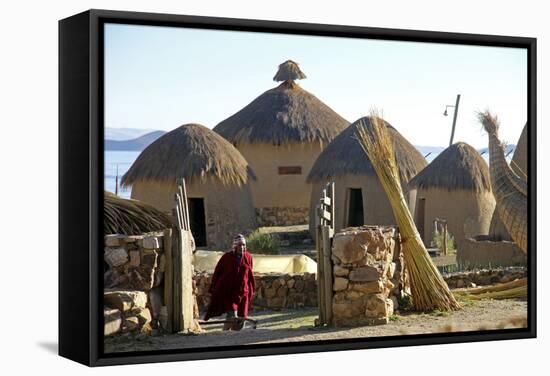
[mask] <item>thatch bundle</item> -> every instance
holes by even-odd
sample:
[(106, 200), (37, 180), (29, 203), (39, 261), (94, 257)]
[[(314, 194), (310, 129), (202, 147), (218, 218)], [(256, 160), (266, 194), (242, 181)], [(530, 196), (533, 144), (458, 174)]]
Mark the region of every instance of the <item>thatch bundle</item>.
[(280, 64), (277, 72), (273, 79), (275, 81), (286, 81), (299, 79), (303, 79), (307, 78), (305, 74), (300, 70), (299, 65), (295, 62), (291, 60), (288, 60), (281, 64)]
[(474, 148), (464, 142), (459, 142), (452, 145), (446, 149), (440, 154), (424, 169), (415, 176), (409, 183), (412, 186), (425, 189), (432, 188), (438, 188), (445, 189), (449, 191), (461, 189), (478, 192), (491, 191), (491, 186), (488, 165), (478, 152)]
[(527, 278), (522, 278), (510, 282), (497, 284), (492, 286), (473, 288), (454, 293), (459, 297), (465, 297), (472, 300), (491, 299), (521, 299), (527, 297), (528, 283)]
[(172, 222), (171, 218), (155, 208), (142, 202), (135, 200), (124, 199), (106, 191), (104, 193), (104, 234), (119, 234), (134, 235), (161, 230), (172, 227)]
[(165, 134), (147, 147), (138, 157), (131, 167), (121, 180), (122, 186), (129, 186), (137, 182), (144, 181), (167, 182), (174, 184), (178, 178), (184, 178), (187, 182), (191, 183), (197, 179), (204, 180), (209, 177), (213, 177), (225, 185), (235, 185), (239, 186), (247, 183), (248, 178), (255, 178), (248, 164), (239, 151), (222, 137), (204, 126), (197, 124), (185, 124)]
[(389, 200), (402, 237), (402, 249), (406, 267), (409, 273), (413, 304), (415, 309), (424, 311), (437, 309), (442, 310), (451, 310), (460, 308), (459, 304), (453, 295), (428, 254), (417, 230), (403, 194), (400, 182), (393, 142), (387, 127), (376, 111), (371, 111), (370, 124), (361, 124), (357, 129), (357, 135), (361, 145), (368, 156), (385, 191)]
[(284, 81), (281, 85), (265, 92), (245, 107), (233, 115), (219, 123), (213, 130), (238, 147), (240, 144), (265, 143), (275, 145), (282, 145), (290, 143), (317, 143), (326, 144), (333, 139), (350, 124), (319, 99), (296, 84), (293, 78), (306, 78), (294, 62), (288, 61), (281, 65), (274, 79)]
[[(335, 177), (347, 175), (358, 175), (375, 176), (376, 173), (372, 163), (369, 158), (365, 153), (356, 136), (357, 130), (361, 125), (370, 126), (371, 121), (371, 117), (363, 117), (352, 124), (333, 140), (324, 150), (314, 164), (307, 179), (308, 182), (324, 181)], [(427, 165), (426, 161), (416, 148), (411, 144), (391, 125), (385, 121), (384, 122), (394, 147), (400, 179), (402, 183), (406, 183)]]

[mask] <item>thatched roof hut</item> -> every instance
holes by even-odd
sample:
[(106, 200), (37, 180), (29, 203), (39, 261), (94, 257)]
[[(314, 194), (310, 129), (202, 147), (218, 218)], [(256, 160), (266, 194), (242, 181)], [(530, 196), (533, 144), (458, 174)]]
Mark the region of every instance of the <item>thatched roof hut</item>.
[(159, 210), (148, 204), (135, 200), (124, 199), (113, 194), (113, 193), (104, 191), (104, 234), (117, 234), (136, 235), (144, 233), (162, 230), (172, 227), (172, 218)]
[(182, 178), (186, 180), (191, 227), (197, 246), (220, 247), (229, 247), (233, 235), (256, 227), (255, 215), (249, 183), (255, 176), (248, 163), (234, 146), (213, 131), (199, 124), (186, 124), (167, 133), (148, 146), (139, 156), (122, 179), (122, 186), (132, 186), (132, 198), (149, 203), (164, 212), (171, 213), (174, 206), (174, 199), (177, 179)]
[(278, 86), (265, 92), (236, 113), (218, 124), (214, 130), (237, 147), (258, 176), (258, 180), (252, 183), (252, 191), (260, 222), (264, 225), (284, 225), (306, 223), (308, 218), (309, 187), (305, 180), (313, 163), (325, 146), (350, 124), (315, 96), (299, 86), (294, 80), (306, 78), (296, 62), (289, 60), (280, 65), (274, 80), (283, 82)]
[[(314, 209), (318, 202), (322, 188), (329, 181), (335, 181), (336, 204), (335, 221), (336, 230), (350, 226), (356, 226), (364, 224), (377, 224), (384, 225), (395, 224), (392, 210), (386, 195), (381, 185), (371, 162), (361, 147), (357, 139), (357, 127), (363, 123), (368, 129), (372, 127), (369, 117), (363, 117), (352, 124), (332, 141), (324, 150), (316, 161), (311, 170), (307, 181), (313, 184), (310, 199), (310, 231), (313, 231), (314, 217)], [(385, 122), (394, 141), (394, 145), (398, 167), (402, 183), (405, 188), (408, 181), (427, 165), (426, 161), (416, 148), (405, 139), (393, 126)]]
[(495, 201), (491, 191), (490, 179), (488, 166), (477, 150), (465, 143), (459, 142), (450, 146), (441, 153), (424, 169), (415, 176), (409, 183), (411, 202), (411, 207), (419, 233), (428, 246), (432, 241), (435, 228), (433, 223), (436, 218), (446, 220), (449, 232), (459, 245), (463, 239), (478, 235), (486, 235), (489, 230), (490, 221), (495, 205)]

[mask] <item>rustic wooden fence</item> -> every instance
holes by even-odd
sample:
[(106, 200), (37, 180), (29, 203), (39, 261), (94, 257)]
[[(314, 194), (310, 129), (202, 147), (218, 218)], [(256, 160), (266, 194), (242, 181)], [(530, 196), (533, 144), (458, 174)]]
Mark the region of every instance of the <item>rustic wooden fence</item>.
[(332, 321), (333, 274), (332, 251), (332, 239), (334, 235), (334, 231), (335, 205), (334, 206), (335, 191), (334, 182), (328, 183), (322, 191), (319, 203), (317, 206), (316, 225), (317, 275), (318, 294), (319, 312), (319, 317), (317, 321), (317, 325), (322, 326), (331, 325)]
[(165, 231), (165, 245), (166, 258), (172, 262), (166, 262), (165, 273), (165, 285), (164, 298), (167, 306), (168, 326), (168, 330), (172, 332), (187, 332), (195, 330), (193, 306), (192, 275), (193, 239), (191, 234), (189, 222), (189, 213), (187, 201), (187, 194), (184, 179), (178, 179), (177, 186), (177, 191), (175, 195), (175, 206), (173, 213), (176, 220), (176, 225), (174, 229), (169, 229)]

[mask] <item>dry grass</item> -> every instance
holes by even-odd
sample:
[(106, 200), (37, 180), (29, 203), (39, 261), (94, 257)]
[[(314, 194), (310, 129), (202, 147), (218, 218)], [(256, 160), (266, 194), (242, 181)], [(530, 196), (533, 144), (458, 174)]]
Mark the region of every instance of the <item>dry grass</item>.
[(376, 110), (372, 110), (370, 118), (370, 125), (364, 124), (358, 127), (358, 139), (364, 151), (369, 157), (380, 181), (389, 199), (402, 239), (402, 248), (406, 267), (410, 276), (413, 306), (416, 310), (429, 311), (437, 309), (444, 311), (459, 309), (460, 306), (432, 261), (419, 235), (408, 207), (401, 187), (393, 142), (386, 126)]
[(172, 222), (171, 218), (152, 206), (146, 204), (136, 200), (130, 200), (121, 198), (109, 192), (104, 192), (104, 234), (119, 234), (134, 235), (161, 230), (172, 227)]

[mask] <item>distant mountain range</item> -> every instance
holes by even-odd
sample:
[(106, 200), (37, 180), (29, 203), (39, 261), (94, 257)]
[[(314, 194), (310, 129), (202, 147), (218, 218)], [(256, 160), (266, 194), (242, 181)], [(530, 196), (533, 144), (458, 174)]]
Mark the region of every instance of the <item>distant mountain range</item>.
[(140, 151), (144, 149), (153, 142), (167, 132), (164, 131), (153, 131), (132, 139), (126, 140), (119, 140), (105, 139), (105, 150), (112, 151)]
[(149, 133), (156, 131), (155, 129), (148, 129), (126, 128), (119, 128), (105, 127), (104, 139), (107, 140), (125, 141), (135, 139)]
[[(140, 151), (146, 148), (146, 147), (167, 132), (163, 131), (147, 129), (121, 128), (105, 128), (105, 150), (116, 151)], [(421, 154), (426, 157), (429, 163), (447, 147), (435, 146), (422, 146), (414, 145)], [(510, 159), (516, 147), (515, 143), (506, 146), (506, 153)], [(488, 160), (488, 148), (477, 149)]]

